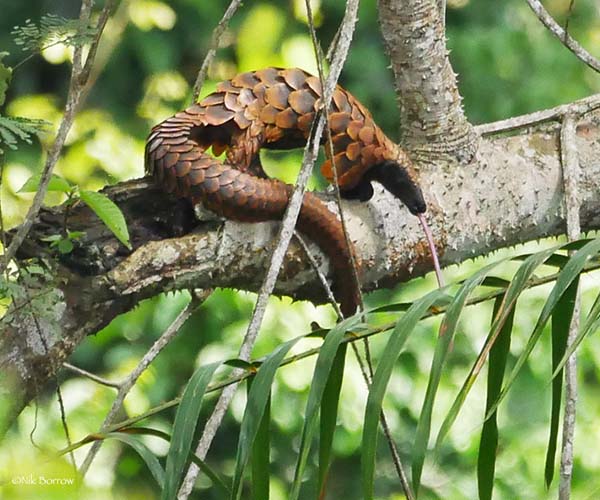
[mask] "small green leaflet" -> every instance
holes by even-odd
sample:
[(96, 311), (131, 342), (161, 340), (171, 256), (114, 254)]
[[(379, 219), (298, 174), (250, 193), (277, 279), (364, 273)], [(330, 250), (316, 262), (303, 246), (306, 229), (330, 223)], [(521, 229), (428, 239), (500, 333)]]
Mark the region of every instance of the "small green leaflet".
[[(62, 192), (66, 194), (70, 193), (72, 191), (73, 187), (67, 180), (53, 173), (48, 186), (47, 191), (51, 191)], [(17, 192), (20, 193), (36, 192), (39, 187), (41, 179), (41, 173), (38, 173), (29, 178)]]
[(122, 212), (117, 205), (104, 194), (97, 192), (85, 190), (80, 190), (80, 199), (87, 204), (113, 233), (121, 243), (131, 250), (131, 245), (126, 221)]

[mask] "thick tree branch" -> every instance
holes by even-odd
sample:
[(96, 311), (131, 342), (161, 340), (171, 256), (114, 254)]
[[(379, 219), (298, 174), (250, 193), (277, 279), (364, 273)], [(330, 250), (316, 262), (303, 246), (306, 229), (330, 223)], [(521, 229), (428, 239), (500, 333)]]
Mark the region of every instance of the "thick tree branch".
[(402, 144), (410, 151), (413, 158), (430, 162), (449, 157), (464, 164), (469, 162), (475, 153), (477, 145), (477, 136), (464, 115), (455, 75), (450, 63), (446, 46), (444, 24), (440, 9), (444, 2), (431, 0), (378, 0), (379, 17), (383, 38), (392, 63), (397, 93), (400, 99), (402, 136)]
[[(192, 208), (165, 195), (147, 179), (118, 184), (105, 190), (125, 212), (135, 250), (130, 255), (85, 206), (74, 207), (69, 220), (70, 230), (87, 229), (84, 244), (57, 264), (55, 288), (62, 299), (54, 307), (54, 317), (47, 317), (41, 325), (51, 352), (44, 354), (26, 307), (16, 312), (0, 338), (0, 409), (0, 426), (4, 429), (52, 375), (53, 367), (60, 366), (83, 339), (141, 300), (162, 291), (190, 288), (235, 287), (257, 291), (268, 260), (268, 249), (279, 225), (275, 223), (245, 224), (219, 220), (194, 220)], [(513, 136), (484, 139), (474, 163), (459, 169), (444, 165), (422, 169), (421, 183), (429, 206), (428, 214), (443, 266), (526, 241), (565, 233), (559, 125), (551, 122), (534, 131), (527, 129)], [(366, 290), (391, 285), (432, 270), (428, 250), (416, 219), (388, 193), (380, 189), (370, 203), (350, 202), (345, 203), (349, 231), (364, 265), (363, 285)], [(581, 231), (600, 228), (600, 111), (595, 111), (579, 119), (575, 139), (581, 170), (579, 187)], [(300, 247), (291, 245), (275, 293), (318, 301), (326, 299)], [(53, 259), (46, 245), (39, 238), (57, 231), (63, 216), (60, 208), (42, 211), (18, 255), (22, 259), (35, 256)], [(310, 243), (327, 276), (328, 260)]]

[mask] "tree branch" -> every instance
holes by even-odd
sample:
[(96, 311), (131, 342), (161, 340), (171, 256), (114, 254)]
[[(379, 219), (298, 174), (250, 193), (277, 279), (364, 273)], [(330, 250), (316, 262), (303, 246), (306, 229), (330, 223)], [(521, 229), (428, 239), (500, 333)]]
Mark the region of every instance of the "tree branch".
[(444, 2), (429, 0), (378, 0), (379, 20), (384, 41), (392, 63), (397, 93), (400, 99), (402, 142), (414, 159), (429, 162), (442, 158), (450, 158), (466, 165), (473, 157), (477, 147), (477, 136), (465, 117), (457, 87), (456, 76), (450, 64), (445, 41), (445, 29), (440, 7)]

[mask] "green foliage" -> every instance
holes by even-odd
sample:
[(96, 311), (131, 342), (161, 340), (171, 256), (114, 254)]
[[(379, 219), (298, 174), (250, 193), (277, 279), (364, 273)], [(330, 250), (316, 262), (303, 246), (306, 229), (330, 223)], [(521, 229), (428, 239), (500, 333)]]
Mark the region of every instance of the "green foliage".
[(62, 254), (69, 254), (74, 248), (74, 242), (75, 242), (81, 239), (85, 236), (85, 232), (75, 231), (71, 231), (67, 230), (66, 235), (56, 234), (41, 238), (43, 242), (44, 241), (50, 243), (50, 248), (55, 248)]
[[(579, 288), (579, 276), (573, 282), (559, 300), (552, 314), (552, 372), (555, 372), (567, 349), (569, 333), (574, 314), (576, 299)], [(546, 487), (550, 487), (554, 475), (555, 455), (556, 454), (562, 396), (562, 389), (564, 382), (562, 375), (562, 368), (552, 380), (552, 401), (550, 430), (546, 456), (545, 477)]]
[[(49, 123), (43, 120), (18, 117), (7, 117), (0, 115), (0, 156), (4, 153), (3, 145), (13, 150), (17, 150), (17, 143), (19, 139), (31, 145), (31, 136), (43, 133), (46, 129)], [(6, 52), (0, 52), (0, 109), (4, 103), (12, 74), (12, 69), (2, 63), (2, 59), (9, 54)]]
[(300, 446), (292, 485), (289, 498), (293, 500), (300, 498), (300, 490), (303, 480), (313, 436), (316, 429), (320, 405), (325, 391), (329, 383), (330, 374), (341, 342), (346, 334), (356, 328), (359, 323), (360, 316), (354, 316), (338, 323), (327, 335), (319, 352), (308, 397), (301, 436)]
[[(482, 429), (478, 454), (477, 467), (478, 491), (480, 500), (491, 500), (493, 492), (496, 459), (498, 451), (498, 436), (497, 411), (493, 411), (485, 421)], [(490, 349), (487, 385), (486, 407), (485, 414), (489, 413), (491, 407), (497, 399), (500, 393), (510, 348), (511, 334), (513, 329), (515, 308), (511, 308), (495, 341)], [(492, 315), (492, 322), (496, 321), (505, 301), (506, 294), (502, 294), (496, 298)], [(493, 335), (493, 322), (491, 335)]]
[[(131, 249), (127, 224), (122, 211), (112, 200), (102, 193), (80, 189), (56, 174), (52, 174), (48, 186), (48, 191), (60, 192), (67, 195), (67, 204), (79, 199), (88, 205), (92, 210), (113, 233), (122, 244)], [(66, 233), (62, 235), (52, 235), (43, 240), (51, 242), (51, 246), (56, 246), (61, 253), (70, 253), (73, 248), (73, 242), (84, 235), (80, 232), (70, 232), (65, 228)], [(19, 192), (35, 192), (39, 187), (41, 180), (41, 173), (29, 178), (20, 189)]]
[(105, 439), (116, 439), (128, 445), (135, 450), (144, 461), (148, 467), (157, 483), (162, 489), (164, 482), (165, 473), (157, 458), (155, 456), (142, 442), (127, 434), (119, 432), (113, 432), (105, 435)]
[[(58, 192), (69, 195), (74, 191), (74, 186), (63, 178), (55, 174), (52, 174), (46, 191), (54, 192)], [(18, 191), (18, 193), (31, 193), (36, 192), (39, 188), (42, 174), (38, 173), (29, 178)]]
[(37, 120), (20, 117), (8, 117), (0, 116), (0, 154), (4, 153), (3, 145), (13, 150), (17, 150), (17, 141), (21, 140), (29, 144), (33, 143), (30, 136), (44, 133), (49, 125), (49, 123), (43, 120)]
[(221, 363), (214, 363), (199, 368), (191, 378), (185, 389), (174, 421), (172, 438), (166, 464), (166, 478), (162, 492), (162, 498), (166, 500), (175, 498), (184, 472), (184, 468), (188, 461), (189, 454), (192, 449), (192, 437), (195, 431), (202, 402), (205, 391), (214, 373)]
[[(25, 314), (36, 318), (39, 323), (44, 325), (47, 332), (52, 336), (58, 332), (58, 323), (60, 316), (57, 306), (61, 300), (61, 293), (54, 285), (54, 275), (44, 262), (32, 262), (16, 270), (8, 271), (7, 274), (0, 275), (0, 300), (3, 307), (8, 309), (0, 319), (0, 327), (12, 324), (16, 316)], [(8, 308), (10, 303), (12, 307)]]
[(449, 298), (445, 293), (439, 290), (435, 290), (412, 303), (406, 312), (395, 325), (385, 349), (386, 355), (381, 358), (378, 364), (369, 393), (364, 419), (362, 449), (361, 461), (362, 467), (363, 495), (366, 500), (373, 498), (377, 435), (379, 419), (381, 414), (384, 395), (398, 357), (406, 342), (416, 325), (431, 308), (448, 302)]
[(48, 46), (60, 43), (69, 46), (75, 46), (82, 45), (89, 42), (94, 36), (96, 31), (93, 27), (82, 25), (78, 19), (69, 19), (53, 14), (42, 15), (38, 25), (28, 18), (23, 26), (15, 26), (11, 32), (14, 39), (15, 44), (22, 47), (22, 50), (34, 52), (39, 51)]
[(343, 344), (339, 348), (333, 363), (323, 395), (321, 403), (320, 416), (319, 449), (319, 455), (318, 488), (320, 498), (324, 497), (326, 492), (327, 478), (329, 471), (331, 460), (334, 436), (337, 425), (338, 409), (346, 359), (347, 345)]
[[(231, 500), (241, 499), (244, 473), (252, 449), (265, 449), (268, 459), (268, 445), (263, 441), (256, 441), (261, 429), (269, 424), (263, 420), (270, 402), (271, 388), (276, 372), (287, 353), (301, 338), (297, 338), (282, 344), (273, 351), (261, 365), (251, 385), (248, 396), (248, 401), (241, 426), (236, 461), (235, 471), (233, 479)], [(258, 453), (254, 452), (252, 456), (256, 457)]]
[(79, 195), (82, 201), (86, 203), (96, 214), (113, 233), (121, 243), (129, 249), (132, 248), (129, 239), (127, 224), (122, 212), (114, 202), (104, 194), (97, 192), (85, 190), (80, 190)]

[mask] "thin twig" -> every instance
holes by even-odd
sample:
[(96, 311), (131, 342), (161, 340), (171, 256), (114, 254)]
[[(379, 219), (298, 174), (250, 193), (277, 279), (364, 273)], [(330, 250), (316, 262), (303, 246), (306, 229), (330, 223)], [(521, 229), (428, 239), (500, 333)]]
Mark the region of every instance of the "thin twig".
[(566, 18), (564, 25), (564, 30), (565, 34), (569, 34), (569, 25), (573, 12), (573, 11), (575, 0), (570, 0), (570, 2)]
[(567, 48), (579, 59), (597, 72), (600, 72), (600, 61), (591, 54), (583, 47), (557, 23), (544, 7), (539, 0), (526, 0), (528, 4), (545, 27)]
[[(563, 121), (560, 135), (561, 145), (561, 158), (565, 196), (567, 236), (570, 241), (579, 239), (581, 235), (580, 220), (580, 203), (578, 191), (579, 171), (579, 164), (576, 140), (576, 121), (571, 115), (566, 115)], [(576, 416), (577, 390), (577, 370), (576, 353), (574, 352), (565, 363), (565, 408), (563, 418), (563, 430), (560, 469), (559, 500), (566, 500), (570, 498), (573, 467), (574, 439)], [(575, 340), (579, 331), (580, 297), (580, 291), (578, 288), (576, 296), (572, 319), (568, 334), (567, 349)]]
[(243, 0), (232, 0), (222, 18), (212, 32), (210, 47), (205, 57), (193, 87), (192, 100), (192, 105), (197, 101), (206, 77), (209, 68), (216, 54), (221, 37), (225, 31), (230, 20), (236, 12), (242, 1)]
[[(273, 289), (291, 239), (302, 204), (305, 189), (316, 160), (325, 123), (325, 119), (323, 113), (317, 113), (304, 152), (302, 166), (298, 175), (295, 187), (286, 210), (277, 239), (277, 244), (273, 252), (265, 278), (259, 292), (254, 311), (243, 342), (239, 352), (240, 359), (248, 360), (265, 313), (267, 303)], [(353, 0), (347, 3), (346, 10), (342, 23), (343, 29), (341, 33), (338, 50), (332, 60), (330, 73), (324, 88), (323, 101), (323, 107), (329, 106), (338, 78), (347, 55), (357, 17), (356, 12), (357, 2)], [(223, 391), (216, 408), (220, 415), (219, 419), (210, 417), (211, 426), (205, 428), (195, 453), (201, 458), (205, 457), (216, 432), (229, 405), (235, 391), (235, 385), (227, 391)], [(186, 474), (178, 495), (178, 499), (183, 500), (188, 499), (200, 469), (195, 464), (191, 464)]]
[(582, 116), (595, 110), (600, 108), (600, 94), (596, 94), (577, 101), (547, 109), (494, 122), (479, 125), (475, 127), (476, 132), (481, 135), (489, 135), (503, 132), (507, 132), (526, 127), (534, 126), (547, 121), (562, 119), (563, 115), (570, 114), (576, 116)]
[(88, 378), (93, 381), (101, 385), (118, 389), (121, 387), (121, 384), (98, 376), (92, 373), (66, 362), (61, 365), (65, 368), (81, 376)]
[[(15, 255), (28, 234), (43, 203), (53, 171), (61, 153), (68, 133), (73, 123), (76, 114), (82, 102), (82, 94), (93, 63), (98, 44), (111, 11), (114, 0), (107, 0), (98, 20), (96, 36), (90, 45), (88, 54), (83, 64), (83, 45), (77, 45), (74, 50), (73, 62), (65, 111), (55, 139), (49, 151), (40, 179), (39, 186), (23, 223), (19, 227), (6, 251), (4, 260), (7, 264)], [(88, 26), (92, 8), (93, 0), (83, 0), (79, 17), (81, 29)], [(2, 263), (2, 271), (6, 265)]]
[(328, 302), (334, 309), (338, 318), (343, 318), (343, 314), (337, 302), (326, 278), (319, 268), (319, 266), (307, 245), (301, 234), (295, 231), (294, 236), (308, 259), (310, 264), (318, 278), (327, 296)]
[[(125, 398), (138, 379), (141, 375), (162, 350), (177, 334), (185, 322), (195, 310), (199, 304), (199, 301), (193, 299), (177, 316), (160, 337), (156, 340), (137, 365), (123, 381), (118, 385), (119, 389), (116, 397), (109, 412), (105, 418), (99, 432), (106, 432), (110, 425), (121, 410)], [(103, 440), (98, 440), (93, 443), (84, 460), (79, 472), (82, 478), (86, 474), (92, 462), (99, 450)]]

